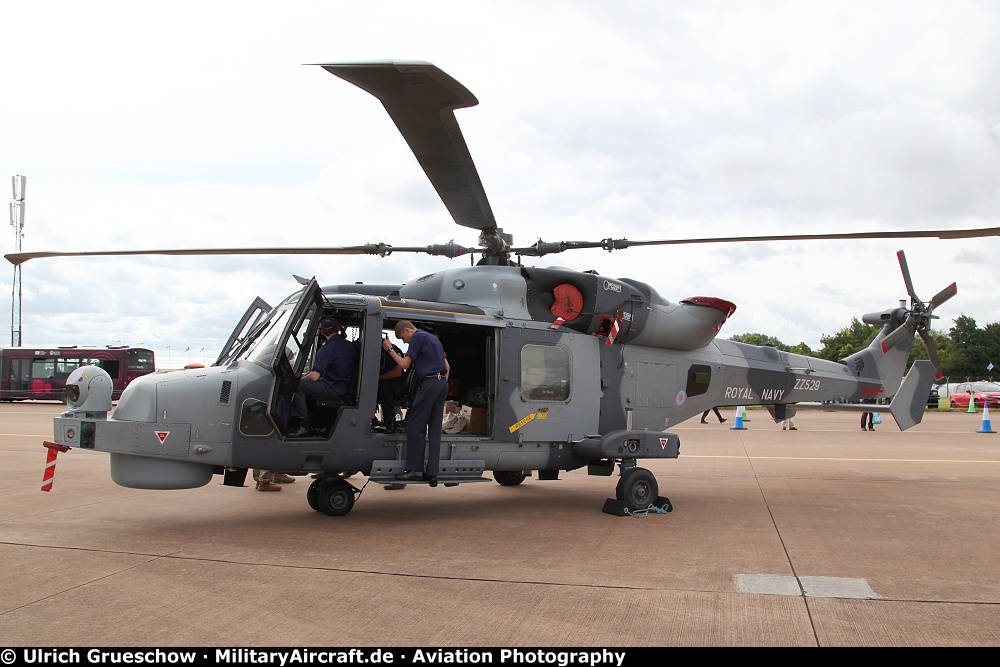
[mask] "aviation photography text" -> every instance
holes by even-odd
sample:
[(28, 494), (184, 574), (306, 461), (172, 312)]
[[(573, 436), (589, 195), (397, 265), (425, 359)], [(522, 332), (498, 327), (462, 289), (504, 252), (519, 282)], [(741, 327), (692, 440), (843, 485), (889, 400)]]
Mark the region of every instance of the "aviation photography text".
[(258, 665), (272, 667), (339, 665), (407, 666), (414, 665), (521, 665), (543, 667), (623, 667), (631, 650), (619, 648), (613, 649), (490, 648), (482, 649), (448, 648), (394, 648), (390, 649), (328, 648), (285, 648), (281, 649), (219, 648), (18, 648), (8, 648), (0, 651), (0, 664), (5, 666), (22, 665)]

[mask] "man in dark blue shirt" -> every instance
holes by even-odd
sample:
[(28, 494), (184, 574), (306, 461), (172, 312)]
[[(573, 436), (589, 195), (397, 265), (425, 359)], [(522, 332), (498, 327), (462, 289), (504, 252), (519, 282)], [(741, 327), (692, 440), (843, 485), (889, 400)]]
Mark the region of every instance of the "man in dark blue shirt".
[[(320, 334), (327, 340), (317, 351), (314, 365), (310, 372), (300, 379), (298, 390), (293, 397), (291, 409), (291, 416), (301, 421), (307, 419), (307, 398), (311, 397), (326, 398), (338, 398), (346, 396), (349, 392), (358, 354), (357, 349), (340, 331), (340, 323), (334, 318), (327, 318), (320, 324)], [(294, 438), (307, 434), (310, 430), (302, 423), (288, 434)]]
[[(406, 416), (407, 443), (406, 452), (406, 470), (395, 477), (402, 481), (429, 481), (431, 486), (436, 486), (439, 467), (443, 413), (448, 391), (448, 378), (450, 367), (440, 341), (430, 333), (417, 329), (410, 321), (402, 320), (396, 324), (395, 331), (397, 337), (409, 345), (405, 356), (400, 357), (387, 338), (382, 341), (383, 348), (398, 365), (416, 375), (419, 385)], [(425, 445), (427, 449), (427, 463), (425, 471), (423, 464)]]

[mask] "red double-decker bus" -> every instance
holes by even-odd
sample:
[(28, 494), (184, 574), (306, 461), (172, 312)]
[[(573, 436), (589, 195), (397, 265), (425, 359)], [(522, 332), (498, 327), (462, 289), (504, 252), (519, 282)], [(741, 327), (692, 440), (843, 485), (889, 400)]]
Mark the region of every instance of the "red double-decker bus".
[(78, 367), (88, 365), (98, 366), (108, 372), (113, 382), (113, 399), (118, 399), (125, 388), (136, 377), (154, 372), (155, 368), (154, 353), (149, 349), (124, 346), (108, 346), (104, 348), (88, 348), (73, 346), (44, 347), (0, 348), (0, 401), (31, 400), (61, 400), (61, 392), (70, 373)]

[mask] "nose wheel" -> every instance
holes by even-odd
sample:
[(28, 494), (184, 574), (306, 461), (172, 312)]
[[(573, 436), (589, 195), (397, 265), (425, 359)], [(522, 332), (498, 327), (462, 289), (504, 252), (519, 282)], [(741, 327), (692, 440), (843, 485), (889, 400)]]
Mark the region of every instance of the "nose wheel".
[(655, 502), (658, 496), (658, 485), (654, 476), (649, 470), (636, 467), (622, 472), (621, 476), (616, 488), (616, 495), (618, 500), (624, 502), (631, 511), (645, 510)]

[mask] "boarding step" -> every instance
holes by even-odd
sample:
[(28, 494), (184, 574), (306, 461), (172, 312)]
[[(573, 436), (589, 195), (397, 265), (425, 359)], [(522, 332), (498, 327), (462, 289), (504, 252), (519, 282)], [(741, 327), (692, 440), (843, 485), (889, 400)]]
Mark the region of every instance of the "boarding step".
[[(439, 465), (438, 483), (447, 486), (453, 486), (461, 483), (484, 482), (492, 481), (484, 476), (485, 462), (480, 460), (448, 461), (442, 460)], [(374, 482), (381, 483), (427, 484), (427, 481), (402, 481), (395, 479), (395, 475), (405, 472), (405, 461), (399, 460), (373, 461), (369, 479)]]

